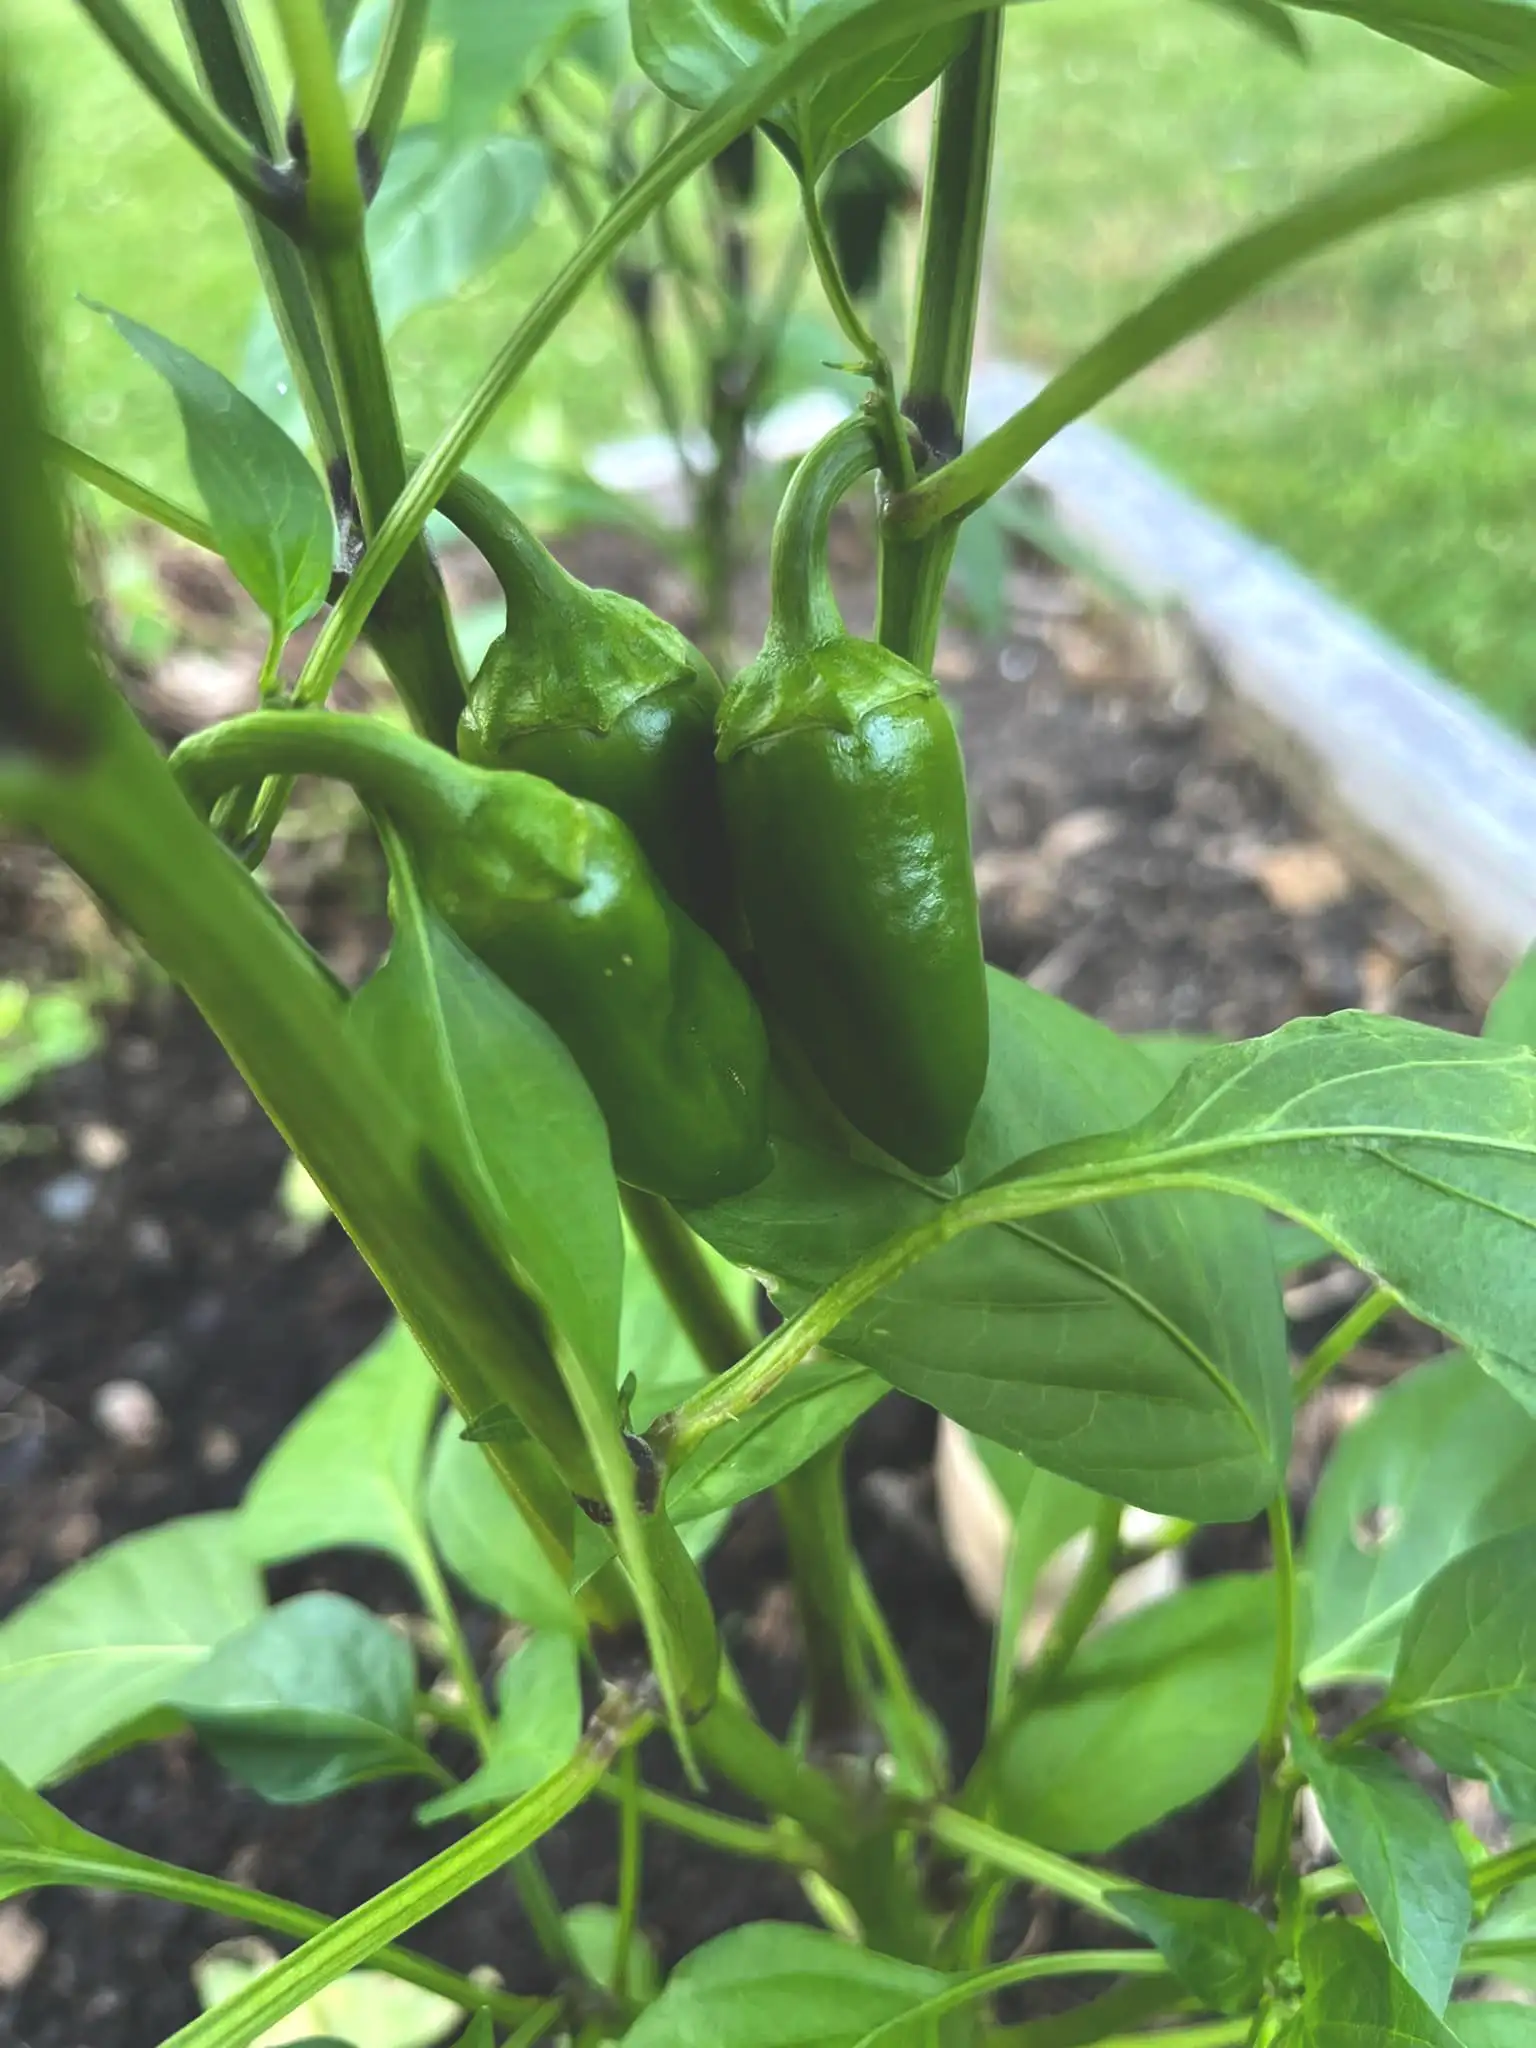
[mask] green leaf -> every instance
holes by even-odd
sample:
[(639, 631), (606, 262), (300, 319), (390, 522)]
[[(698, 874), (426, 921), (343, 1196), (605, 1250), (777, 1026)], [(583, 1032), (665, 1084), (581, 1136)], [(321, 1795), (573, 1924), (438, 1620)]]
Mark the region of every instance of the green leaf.
[(87, 1861), (97, 1866), (122, 1854), (72, 1822), (28, 1787), (4, 1765), (0, 1763), (0, 1902), (32, 1889), (44, 1881), (57, 1881), (54, 1874), (63, 1866)]
[(1301, 1936), (1299, 1952), (1305, 1990), (1299, 2018), (1298, 2048), (1459, 2048), (1455, 2038), (1395, 1969), (1382, 1946), (1348, 1922), (1332, 1918), (1309, 1926)]
[[(1199, 1196), (1141, 1200), (969, 1232), (924, 1261), (840, 1326), (832, 1346), (973, 1431), (1025, 1453), (1042, 1466), (1136, 1505), (1198, 1521), (1246, 1518), (1273, 1495), (1289, 1441), (1291, 1395), (1278, 1288), (1261, 1217), (1238, 1206)], [(993, 972), (991, 1069), (964, 1159), (947, 1186), (917, 1184), (873, 1157), (842, 1156), (779, 1122), (774, 1172), (749, 1194), (690, 1214), (692, 1224), (734, 1263), (767, 1276), (779, 1308), (788, 1315), (897, 1231), (930, 1221), (949, 1192), (977, 1189), (1026, 1150), (1131, 1122), (1160, 1096), (1160, 1077), (1143, 1056), (1103, 1026), (1026, 985)]]
[(1194, 1062), (1155, 1111), (1132, 1131), (1023, 1162), (1030, 1176), (1083, 1172), (1086, 1185), (1113, 1172), (1123, 1185), (1195, 1185), (1246, 1195), (1317, 1229), (1334, 1247), (1394, 1291), (1411, 1312), (1465, 1342), (1520, 1396), (1536, 1397), (1536, 1052), (1469, 1038), (1393, 1017), (1344, 1012), (1290, 1023), (1269, 1036), (1219, 1048)]
[(624, 2048), (789, 2048), (850, 2048), (869, 2030), (944, 1988), (947, 1980), (938, 1973), (863, 1949), (816, 1928), (762, 1921), (739, 1927), (702, 1945), (677, 1964), (660, 1995), (623, 2037)]
[(1274, 1653), (1275, 1589), (1269, 1576), (1229, 1576), (1202, 1581), (1089, 1637), (1061, 1678), (999, 1749), (994, 1777), (999, 1820), (1010, 1830), (1049, 1848), (1069, 1852), (1104, 1852), (1213, 1788), (1236, 1769), (1255, 1743), (1263, 1721)]
[[(1294, 19), (1276, 0), (1208, 0), (1221, 12), (1246, 26), (1285, 55), (1304, 62), (1310, 58), (1310, 49)], [(1296, 4), (1306, 4), (1306, 0), (1296, 0)]]
[(451, 1571), (473, 1595), (510, 1617), (533, 1628), (581, 1635), (585, 1630), (576, 1604), (478, 1446), (463, 1439), (461, 1420), (451, 1411), (441, 1423), (429, 1464), (426, 1488), (426, 1515), (432, 1539)]
[(313, 1400), (272, 1448), (249, 1484), (240, 1513), (241, 1537), (252, 1560), (267, 1567), (320, 1550), (358, 1546), (395, 1557), (418, 1581), (426, 1541), (421, 1479), (428, 1438), (441, 1395), (433, 1372), (409, 1332), (397, 1321)]
[[(464, 285), (517, 244), (533, 224), (546, 185), (543, 148), (525, 137), (487, 134), (462, 143), (431, 127), (405, 131), (396, 141), (381, 188), (369, 212), (367, 241), (381, 324), (389, 334), (414, 312), (450, 301)], [(503, 8), (506, 17), (520, 18), (522, 8)]]
[(485, 1806), (499, 1806), (524, 1793), (568, 1760), (581, 1737), (582, 1707), (576, 1644), (571, 1637), (551, 1632), (536, 1634), (519, 1646), (503, 1666), (498, 1681), (498, 1717), (492, 1743), (484, 1763), (467, 1782), (423, 1805), (417, 1817), (426, 1824)]
[(1506, 1809), (1522, 1818), (1536, 1818), (1536, 1528), (1523, 1528), (1490, 1539), (1454, 1558), (1419, 1593), (1405, 1622), (1386, 1705), (1395, 1723), (1445, 1769), (1463, 1776), (1486, 1778)]
[[(618, 1911), (604, 1903), (591, 1903), (571, 1909), (562, 1917), (573, 1949), (587, 1977), (598, 1984), (610, 1984), (613, 1979), (620, 1925)], [(647, 2004), (657, 1996), (660, 1986), (660, 1975), (654, 1952), (644, 1934), (636, 1929), (631, 1938), (623, 1994), (638, 2004)]]
[(1460, 2048), (1536, 2048), (1536, 2011), (1528, 2005), (1478, 2001), (1457, 2003), (1451, 2008), (1449, 2019)]
[[(790, 42), (801, 21), (813, 10), (807, 0), (629, 0), (635, 59), (655, 85), (682, 105), (699, 110), (711, 106), (761, 59)], [(819, 177), (836, 155), (873, 130), (927, 88), (965, 40), (965, 24), (939, 24), (852, 61), (829, 67), (772, 116), (772, 127), (781, 132), (813, 179)]]
[(1536, 946), (1533, 946), (1514, 969), (1490, 1005), (1484, 1022), (1483, 1036), (1497, 1042), (1515, 1044), (1536, 1050)]
[(515, 7), (504, 0), (435, 0), (432, 31), (452, 45), (444, 126), (455, 135), (478, 134), (492, 128), (497, 114), (527, 89), (582, 29), (613, 11), (610, 0), (519, 0)]
[(414, 1735), (415, 1663), (410, 1646), (396, 1630), (356, 1602), (331, 1592), (317, 1591), (280, 1603), (224, 1642), (170, 1696), (218, 1761), (243, 1784), (277, 1805), (310, 1802), (379, 1777), (430, 1772), (431, 1766)]
[(274, 421), (221, 374), (149, 328), (106, 307), (98, 307), (140, 357), (168, 381), (180, 412), (191, 470), (207, 510), (216, 545), (232, 571), (283, 638), (320, 606), (329, 588), (335, 545), (334, 519), (320, 478), (301, 452)]
[(1403, 1622), (1419, 1589), (1447, 1561), (1489, 1537), (1536, 1522), (1536, 1421), (1464, 1353), (1420, 1364), (1386, 1390), (1367, 1414), (1344, 1433), (1329, 1458), (1308, 1514), (1304, 1561), (1310, 1584), (1311, 1636), (1304, 1683), (1316, 1687), (1350, 1678), (1387, 1678)]
[(228, 1514), (202, 1514), (177, 1519), (108, 1546), (46, 1586), (0, 1626), (0, 1758), (20, 1779), (33, 1786), (63, 1776), (81, 1755), (157, 1706), (217, 1644), (263, 1610), (260, 1578), (241, 1548), (238, 1518)]
[(1536, 12), (1521, 0), (1290, 0), (1290, 4), (1346, 17), (1490, 84), (1506, 84), (1536, 67)]
[(1443, 2013), (1454, 1985), (1459, 1958), (1471, 1924), (1472, 1902), (1466, 1864), (1451, 1828), (1429, 1797), (1387, 1756), (1366, 1748), (1325, 1752), (1302, 1736), (1295, 1738), (1295, 1754), (1311, 1786), (1324, 1822), (1343, 1862), (1355, 1880), (1397, 1968), (1435, 2013)]
[(0, 1108), (24, 1095), (42, 1076), (90, 1057), (100, 1047), (104, 1034), (87, 1001), (67, 987), (31, 989), (21, 980), (0, 980)]
[(789, 1375), (770, 1395), (735, 1422), (714, 1430), (668, 1486), (667, 1502), (675, 1520), (681, 1523), (722, 1511), (771, 1487), (844, 1433), (888, 1391), (885, 1381), (853, 1362), (829, 1358), (810, 1362)]
[(1232, 2016), (1252, 2012), (1261, 2001), (1266, 1980), (1281, 1956), (1271, 1928), (1253, 1912), (1223, 1900), (1192, 1898), (1141, 1888), (1110, 1894), (1107, 1903), (1157, 1947), (1175, 1976), (1203, 2005)]

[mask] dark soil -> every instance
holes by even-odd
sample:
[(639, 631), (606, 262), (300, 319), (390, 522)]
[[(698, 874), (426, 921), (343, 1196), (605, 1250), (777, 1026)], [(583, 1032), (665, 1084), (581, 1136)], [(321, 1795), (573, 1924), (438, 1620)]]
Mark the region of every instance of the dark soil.
[[(0, 1603), (8, 1608), (102, 1542), (173, 1515), (230, 1505), (287, 1422), (382, 1325), (378, 1287), (334, 1225), (306, 1241), (275, 1201), (284, 1148), (184, 1001), (141, 981), (101, 1056), (43, 1082), (17, 1111), (38, 1146), (0, 1170)], [(1354, 883), (1226, 734), (1198, 669), (1170, 680), (1151, 629), (1100, 615), (1078, 587), (1039, 564), (1020, 564), (1010, 593), (1012, 625), (1000, 648), (984, 650), (957, 633), (940, 650), (970, 759), (987, 940), (993, 959), (1130, 1030), (1259, 1032), (1293, 1015), (1362, 1002), (1468, 1028), (1444, 953), (1402, 910)], [(381, 1784), (312, 1809), (274, 1809), (235, 1789), (191, 1745), (174, 1739), (92, 1768), (57, 1795), (70, 1816), (117, 1841), (342, 1913), (451, 1838), (413, 1827), (411, 1789)], [(24, 2048), (150, 2048), (192, 2015), (189, 1963), (230, 1928), (172, 1904), (43, 1891), (24, 1904), (45, 1942), (29, 1964), (0, 1938), (0, 2038)], [(893, 1395), (856, 1432), (849, 1472), (856, 1539), (922, 1692), (940, 1717), (962, 1768), (979, 1743), (989, 1641), (943, 1554), (932, 1507), (932, 1415)], [(739, 1513), (708, 1573), (733, 1655), (769, 1721), (783, 1728), (795, 1696), (795, 1633), (772, 1506), (760, 1500)], [(740, 1864), (654, 1829), (647, 1834), (644, 1926), (666, 1961), (731, 1925), (763, 1916), (810, 1917), (796, 1883), (768, 1866)], [(332, 873), (345, 844), (335, 819), (280, 872), (282, 890), (345, 973), (360, 973), (380, 941), (378, 874), (365, 848)], [(0, 974), (67, 968), (92, 931), (89, 908), (35, 851), (0, 847)], [(1136, 1844), (1122, 1865), (1172, 1889), (1236, 1895), (1245, 1879), (1251, 1789), (1238, 1782)], [(251, 634), (222, 587), (179, 556), (173, 589), (193, 656), (136, 686), (162, 730), (186, 729), (188, 659), (237, 701)], [(491, 1963), (519, 1990), (548, 1981), (507, 1882), (491, 1881), (417, 1931), (419, 1946), (461, 1969)], [(562, 1901), (613, 1897), (612, 1810), (595, 1804), (542, 1845)], [(384, 1564), (341, 1555), (283, 1571), (279, 1591), (334, 1585), (389, 1610), (408, 1605), (407, 1587)], [(666, 601), (675, 594), (626, 541), (595, 536), (580, 548), (583, 573)], [(1340, 1311), (1348, 1286), (1318, 1268), (1292, 1299), (1308, 1342)], [(1256, 1532), (1221, 1529), (1198, 1539), (1195, 1570), (1260, 1564)], [(1068, 1918), (1028, 1928), (1031, 1940), (1080, 1938)], [(656, 1742), (645, 1762), (656, 1782), (670, 1782), (670, 1755)], [(1010, 1934), (1055, 1908), (1021, 1899)], [(481, 1614), (472, 1635), (484, 1654), (495, 1630)]]

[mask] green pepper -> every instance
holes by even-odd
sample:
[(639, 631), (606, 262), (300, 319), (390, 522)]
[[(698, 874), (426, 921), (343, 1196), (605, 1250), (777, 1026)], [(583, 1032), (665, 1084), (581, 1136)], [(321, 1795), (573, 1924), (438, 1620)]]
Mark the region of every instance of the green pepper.
[(615, 815), (527, 773), (481, 769), (367, 716), (290, 710), (247, 714), (196, 736), (178, 750), (173, 763), (187, 790), (206, 804), (225, 789), (265, 773), (336, 775), (351, 783), (367, 805), (389, 817), (408, 848), (424, 899), (466, 946), (552, 1027), (574, 1057), (606, 1118), (620, 1178), (671, 1199), (704, 1203), (755, 1184), (772, 1164), (766, 1140), (767, 1041), (753, 997), (721, 950), (665, 894), (633, 835)]
[(731, 685), (721, 712), (717, 752), (738, 888), (768, 994), (836, 1108), (856, 1129), (917, 1173), (939, 1175), (958, 1160), (986, 1077), (988, 1012), (961, 756), (952, 722), (931, 680), (883, 648), (848, 635), (831, 591), (826, 550), (830, 511), (855, 479), (875, 466), (878, 448), (868, 422), (856, 417), (833, 430), (803, 461), (785, 494), (772, 539), (770, 626), (760, 656)]
[(666, 888), (691, 917), (719, 936), (727, 929), (731, 900), (729, 866), (716, 782), (713, 732), (722, 689), (713, 669), (682, 633), (630, 597), (589, 587), (569, 574), (488, 488), (461, 474), (445, 492), (440, 507), (485, 556), (507, 596), (507, 630), (492, 643), (472, 684), (459, 728), (459, 753), (477, 765), (530, 772), (615, 813), (636, 836)]

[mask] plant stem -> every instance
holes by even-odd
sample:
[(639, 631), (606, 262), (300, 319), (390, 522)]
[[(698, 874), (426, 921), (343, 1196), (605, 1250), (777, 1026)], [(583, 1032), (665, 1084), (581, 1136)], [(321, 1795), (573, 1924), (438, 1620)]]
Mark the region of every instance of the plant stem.
[(511, 1860), (508, 1870), (531, 1931), (541, 1952), (561, 1976), (576, 1982), (582, 1981), (584, 1975), (559, 1904), (536, 1849), (530, 1847)]
[(888, 1697), (895, 1725), (890, 1730), (893, 1751), (934, 1797), (944, 1789), (942, 1756), (936, 1754), (928, 1713), (911, 1680), (884, 1613), (856, 1553), (850, 1557), (850, 1583), (854, 1616)]
[(189, 542), (211, 552), (218, 553), (209, 525), (197, 514), (58, 435), (47, 435), (47, 451), (70, 473), (136, 513), (151, 520)]
[(1480, 1902), (1494, 1897), (1528, 1877), (1536, 1875), (1536, 1841), (1530, 1841), (1488, 1858), (1473, 1867), (1470, 1872), (1470, 1883), (1474, 1899)]
[(1015, 1984), (1064, 1976), (1105, 1974), (1156, 1978), (1169, 1976), (1168, 1966), (1153, 1949), (1096, 1951), (1085, 1950), (1020, 1957), (969, 1976), (863, 2034), (855, 2048), (875, 2048), (882, 2042), (893, 2043), (904, 2036), (906, 2028), (924, 2019), (931, 2021)]
[(564, 2001), (553, 1997), (528, 2016), (527, 2020), (503, 2042), (502, 2048), (536, 2048), (562, 2017)]
[(425, 1609), (442, 1637), (444, 1663), (460, 1694), (468, 1729), (484, 1762), (489, 1751), (494, 1727), (460, 1621), (435, 1551), (430, 1542), (423, 1541), (412, 1545), (411, 1572)]
[(1113, 1893), (1136, 1889), (1132, 1881), (1111, 1873), (1102, 1873), (1005, 1832), (951, 1805), (929, 1808), (922, 1821), (926, 1831), (934, 1841), (960, 1855), (975, 1858), (993, 1868), (1067, 1898), (1118, 1925), (1131, 1925), (1112, 1904)]
[(1282, 1488), (1268, 1508), (1277, 1609), (1275, 1655), (1269, 1702), (1258, 1746), (1258, 1763), (1262, 1784), (1254, 1850), (1253, 1877), (1255, 1888), (1264, 1895), (1273, 1895), (1289, 1867), (1294, 1789), (1286, 1767), (1286, 1734), (1296, 1679), (1298, 1586), (1289, 1502)]
[[(121, 1892), (169, 1900), (305, 1941), (336, 1924), (328, 1916), (272, 1895), (114, 1847), (111, 1856), (98, 1861), (70, 1854), (66, 1857), (40, 1852), (34, 1864), (26, 1851), (7, 1850), (8, 1865), (35, 1883)], [(412, 1951), (391, 1945), (373, 1952), (370, 1966), (448, 1999), (468, 2010), (485, 2009), (504, 2025), (525, 2017), (535, 2001), (485, 1986)]]
[(1391, 1290), (1379, 1285), (1369, 1290), (1362, 1298), (1327, 1334), (1302, 1363), (1295, 1374), (1293, 1400), (1297, 1409), (1321, 1385), (1328, 1375), (1380, 1321), (1398, 1305), (1398, 1298)]
[(871, 380), (878, 401), (877, 416), (882, 471), (893, 488), (908, 490), (917, 478), (908, 435), (896, 400), (894, 375), (888, 356), (873, 336), (849, 293), (829, 237), (816, 188), (809, 179), (801, 179), (801, 199), (808, 244), (819, 279), (833, 315), (860, 358), (856, 369)]
[(77, 0), (80, 6), (134, 77), (179, 132), (248, 207), (274, 221), (289, 224), (296, 218), (295, 191), (233, 123), (202, 98), (122, 0)]
[[(941, 463), (959, 454), (962, 445), (981, 281), (997, 104), (1004, 17), (1000, 10), (976, 17), (964, 47), (946, 68), (939, 85), (925, 197), (912, 354), (903, 409)], [(946, 526), (912, 543), (881, 531), (878, 637), (884, 645), (926, 673), (932, 666), (945, 588), (958, 529)]]
[(621, 1191), (625, 1214), (667, 1301), (707, 1370), (723, 1373), (751, 1350), (755, 1339), (753, 1329), (725, 1295), (699, 1239), (665, 1199), (650, 1193), (624, 1186)]
[(619, 1831), (617, 1904), (613, 1964), (608, 1987), (616, 1998), (624, 1998), (628, 1992), (631, 1954), (637, 1925), (643, 1872), (643, 1826), (639, 1798), (638, 1763), (633, 1749), (621, 1758), (616, 1775), (619, 1793)]
[[(1159, 2048), (1159, 2043), (1180, 2037), (1163, 2033), (1127, 2035), (1123, 2030), (1166, 2013), (1183, 2003), (1177, 1988), (1155, 1978), (1131, 1978), (1064, 2013), (991, 2030), (985, 2036), (986, 2048), (1091, 2048), (1100, 2048), (1112, 2039), (1124, 2045), (1131, 2038), (1138, 2048)], [(1245, 2030), (1249, 2021), (1240, 2022)]]
[(371, 186), (376, 190), (394, 143), (416, 73), (427, 24), (429, 0), (393, 0), (362, 116), (359, 142)]
[[(818, 1848), (804, 1836), (741, 1820), (640, 1784), (635, 1797), (639, 1812), (648, 1820), (722, 1851), (756, 1860), (779, 1862), (798, 1870), (821, 1870), (825, 1862)], [(615, 1796), (607, 1780), (598, 1790), (606, 1797)]]
[(842, 1443), (829, 1444), (776, 1487), (802, 1637), (811, 1747), (835, 1754), (857, 1746), (867, 1714), (867, 1691), (851, 1584), (856, 1563), (844, 1494)]
[(844, 627), (831, 580), (827, 551), (832, 512), (854, 483), (878, 467), (880, 443), (866, 413), (861, 411), (840, 422), (801, 458), (782, 497), (774, 525), (770, 552), (771, 632), (777, 645), (794, 652), (806, 651), (840, 634)]
[(305, 199), (303, 240), (313, 251), (354, 248), (361, 239), (365, 209), (352, 124), (338, 76), (336, 56), (322, 0), (272, 0), (288, 57), (302, 133)]
[[(342, 452), (344, 436), (331, 372), (300, 256), (288, 233), (251, 207), (241, 209), (261, 282), (316, 445), (327, 467)], [(175, 0), (183, 35), (205, 89), (216, 105), (257, 150), (274, 161), (285, 148), (281, 127), (238, 0)]]

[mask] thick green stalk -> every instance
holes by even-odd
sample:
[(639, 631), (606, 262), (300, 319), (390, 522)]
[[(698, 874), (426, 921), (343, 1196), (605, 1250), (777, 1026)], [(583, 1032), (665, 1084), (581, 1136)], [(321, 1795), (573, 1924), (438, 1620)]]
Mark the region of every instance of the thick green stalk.
[[(946, 68), (939, 86), (928, 169), (911, 362), (902, 409), (941, 464), (960, 453), (976, 328), (993, 150), (1004, 17), (1000, 9), (973, 20), (965, 46)], [(926, 673), (932, 667), (943, 596), (955, 545), (956, 529), (947, 526), (912, 543), (882, 530), (877, 637), (884, 645)]]
[(362, 117), (359, 145), (370, 184), (375, 190), (387, 163), (414, 80), (427, 25), (429, 0), (394, 0)]
[(286, 180), (234, 124), (201, 97), (182, 72), (173, 64), (123, 0), (77, 0), (80, 6), (134, 77), (180, 133), (247, 206), (279, 223), (292, 222), (296, 213), (297, 188)]
[(839, 424), (801, 459), (783, 496), (775, 521), (770, 552), (771, 634), (777, 644), (794, 651), (810, 648), (843, 632), (843, 624), (829, 574), (828, 539), (831, 514), (853, 484), (879, 466), (879, 441), (867, 415), (861, 411)]

